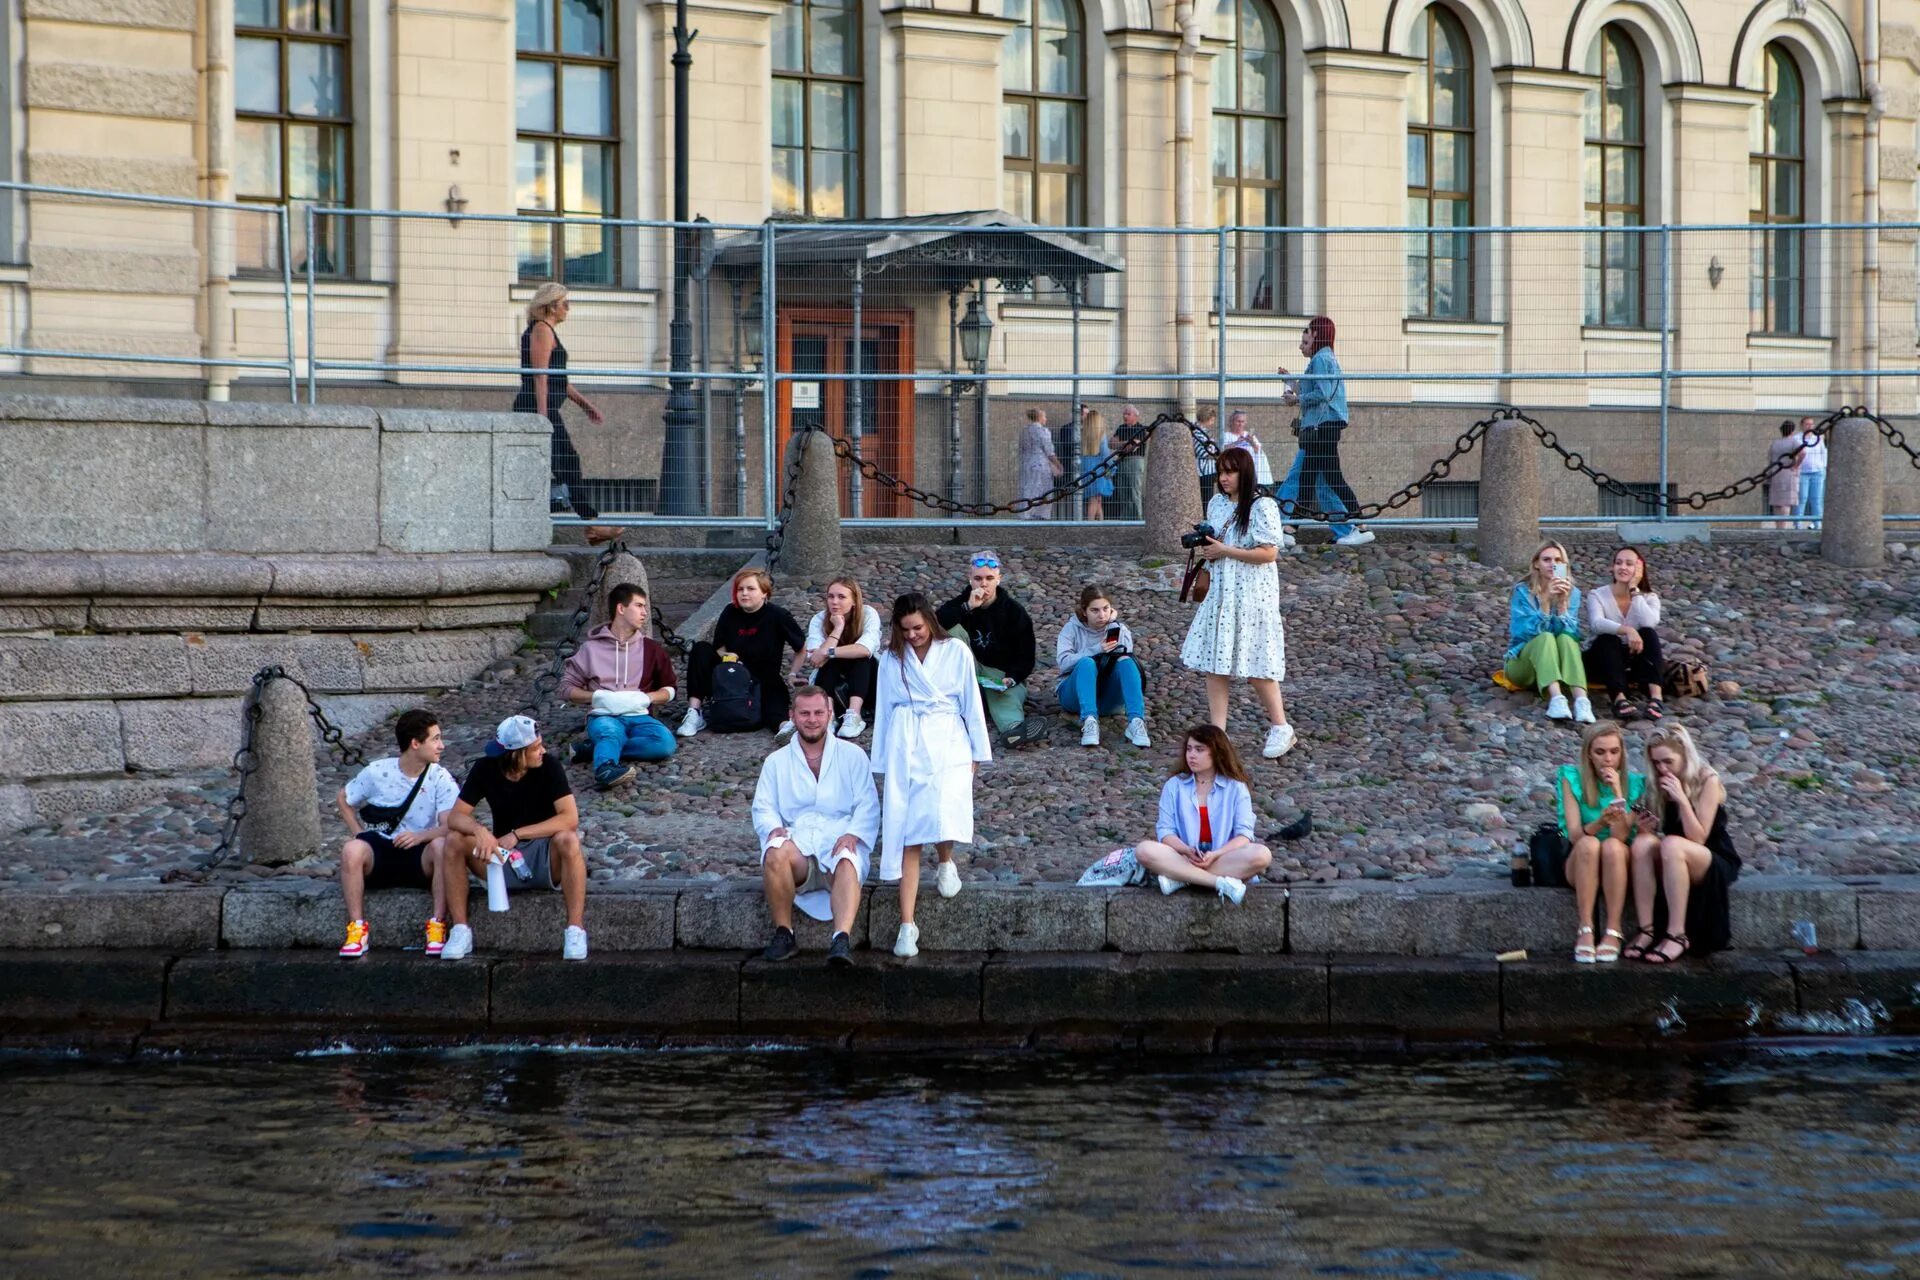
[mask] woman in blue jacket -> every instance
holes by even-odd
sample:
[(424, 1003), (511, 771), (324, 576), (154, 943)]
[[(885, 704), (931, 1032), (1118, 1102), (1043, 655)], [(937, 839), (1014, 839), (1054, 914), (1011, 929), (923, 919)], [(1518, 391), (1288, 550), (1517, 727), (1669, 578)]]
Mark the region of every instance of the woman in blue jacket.
[(1533, 689), (1548, 700), (1547, 718), (1594, 724), (1580, 642), (1581, 591), (1573, 584), (1566, 550), (1559, 542), (1547, 541), (1535, 552), (1528, 577), (1515, 585), (1510, 598), (1510, 646), (1506, 653), (1504, 671), (1507, 681), (1517, 689)]
[(1172, 894), (1187, 884), (1211, 889), (1236, 906), (1244, 899), (1247, 879), (1265, 870), (1273, 860), (1269, 849), (1255, 841), (1253, 809), (1246, 771), (1225, 732), (1205, 723), (1188, 730), (1184, 737), (1182, 760), (1162, 789), (1155, 838), (1141, 841), (1134, 849), (1139, 863), (1157, 877), (1162, 894)]
[[(1315, 315), (1303, 332), (1299, 349), (1309, 360), (1304, 375), (1290, 382), (1282, 403), (1301, 407), (1299, 438), (1302, 463), (1297, 490), (1308, 495), (1308, 503), (1316, 502), (1324, 489), (1345, 513), (1357, 511), (1360, 505), (1342, 471), (1338, 450), (1342, 434), (1348, 423), (1348, 406), (1341, 369), (1333, 350), (1336, 330), (1331, 318)], [(1341, 533), (1336, 525), (1337, 545), (1360, 546), (1374, 541), (1374, 534), (1355, 523)], [(1284, 366), (1277, 371), (1285, 376)]]

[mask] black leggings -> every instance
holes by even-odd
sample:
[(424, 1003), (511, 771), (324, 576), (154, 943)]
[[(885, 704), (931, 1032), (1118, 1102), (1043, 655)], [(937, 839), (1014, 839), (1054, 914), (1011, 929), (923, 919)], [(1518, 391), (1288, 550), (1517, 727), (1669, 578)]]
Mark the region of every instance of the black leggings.
[(844, 659), (838, 658), (829, 660), (820, 667), (814, 681), (815, 685), (828, 693), (836, 709), (845, 709), (851, 698), (861, 698), (864, 710), (872, 708), (877, 678), (878, 665), (876, 659), (870, 656), (863, 658)]
[(1644, 645), (1638, 654), (1631, 654), (1618, 634), (1603, 634), (1596, 637), (1584, 656), (1590, 683), (1605, 686), (1615, 697), (1624, 693), (1630, 684), (1648, 687), (1661, 683), (1663, 668), (1661, 640), (1654, 627), (1637, 628)]
[(1344, 422), (1302, 430), (1300, 438), (1304, 456), (1298, 491), (1302, 506), (1311, 507), (1318, 503), (1319, 481), (1324, 478), (1332, 495), (1344, 504), (1347, 516), (1353, 517), (1361, 505), (1343, 474), (1338, 450)]
[(552, 427), (551, 444), (551, 473), (554, 481), (566, 487), (569, 504), (580, 518), (593, 519), (598, 517), (598, 511), (585, 501), (583, 463), (568, 433), (561, 412), (555, 410), (548, 415)]

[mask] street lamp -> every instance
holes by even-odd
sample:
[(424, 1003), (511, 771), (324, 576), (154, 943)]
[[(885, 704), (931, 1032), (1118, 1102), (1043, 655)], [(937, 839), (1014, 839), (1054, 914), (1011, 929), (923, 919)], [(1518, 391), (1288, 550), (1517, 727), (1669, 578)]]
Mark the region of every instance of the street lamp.
[(698, 479), (697, 442), (699, 415), (689, 374), (692, 364), (691, 285), (696, 248), (694, 236), (685, 225), (689, 220), (689, 75), (692, 62), (690, 47), (694, 34), (687, 29), (687, 0), (677, 0), (673, 36), (674, 149), (671, 308), (669, 327), (669, 389), (664, 416), (664, 440), (657, 511), (666, 515), (696, 515), (703, 509)]
[(957, 326), (963, 356), (975, 374), (976, 434), (975, 484), (977, 500), (985, 502), (988, 497), (987, 451), (988, 445), (987, 380), (985, 376), (991, 345), (993, 323), (982, 304), (985, 283), (983, 279), (976, 283), (974, 296), (969, 300), (966, 313)]
[(755, 368), (760, 367), (764, 351), (764, 312), (761, 292), (756, 291), (748, 303), (745, 311), (741, 316), (744, 333), (744, 349), (749, 363)]
[(965, 314), (958, 326), (962, 355), (977, 375), (984, 375), (991, 346), (993, 323), (982, 306), (980, 297), (977, 291), (975, 296), (969, 300)]

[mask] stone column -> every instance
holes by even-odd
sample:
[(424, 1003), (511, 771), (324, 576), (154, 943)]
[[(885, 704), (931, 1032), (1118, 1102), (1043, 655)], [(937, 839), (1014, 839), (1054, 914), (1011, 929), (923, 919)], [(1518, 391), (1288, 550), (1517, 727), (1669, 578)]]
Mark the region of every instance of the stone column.
[[(1762, 98), (1752, 91), (1704, 85), (1675, 85), (1666, 90), (1672, 118), (1673, 182), (1671, 210), (1666, 220), (1675, 224), (1724, 225), (1748, 221), (1752, 117)], [(1734, 230), (1675, 232), (1671, 238), (1673, 316), (1672, 359), (1674, 369), (1722, 367), (1747, 356), (1749, 323), (1749, 271), (1753, 256), (1752, 232)], [(1675, 379), (1671, 391), (1673, 408), (1752, 410), (1755, 386), (1740, 379)], [(1648, 278), (1659, 288), (1657, 244), (1649, 247)], [(1648, 318), (1657, 323), (1657, 307)]]
[[(842, 569), (843, 562), (837, 458), (826, 435), (819, 432), (796, 432), (789, 440), (781, 475), (792, 475), (793, 498), (777, 562), (769, 565), (770, 571), (798, 578), (826, 578)], [(797, 475), (793, 471), (796, 453), (804, 447)]]
[(896, 212), (907, 216), (1000, 207), (1001, 138), (999, 110), (1002, 44), (1014, 21), (994, 15), (926, 7), (889, 9), (879, 19), (893, 34), (897, 68), (893, 86), (900, 136), (895, 143)]
[(1494, 423), (1480, 445), (1482, 455), (1477, 534), (1478, 557), (1482, 563), (1521, 570), (1528, 566), (1540, 541), (1541, 479), (1538, 466), (1540, 446), (1530, 427), (1522, 421), (1505, 420)]
[(277, 867), (319, 851), (321, 836), (312, 732), (305, 699), (299, 688), (288, 679), (273, 679), (259, 690), (260, 721), (253, 728), (252, 745), (258, 766), (245, 782), (247, 811), (238, 828), (240, 853), (250, 862)]
[(1828, 436), (1829, 453), (1824, 514), (1821, 531), (1821, 555), (1825, 560), (1845, 567), (1864, 568), (1879, 567), (1885, 559), (1884, 516), (1884, 455), (1887, 447), (1875, 422), (1862, 418), (1848, 418), (1834, 425)]
[(1171, 555), (1183, 554), (1178, 541), (1203, 515), (1192, 436), (1182, 424), (1165, 423), (1154, 432), (1147, 453), (1141, 502), (1146, 529), (1146, 544), (1148, 551)]
[[(590, 611), (588, 626), (589, 631), (608, 622), (611, 616), (607, 598), (614, 588), (624, 583), (636, 583), (645, 591), (650, 591), (648, 574), (642, 562), (622, 545), (608, 565), (601, 582), (597, 597), (587, 602)], [(651, 611), (657, 614), (657, 607)]]

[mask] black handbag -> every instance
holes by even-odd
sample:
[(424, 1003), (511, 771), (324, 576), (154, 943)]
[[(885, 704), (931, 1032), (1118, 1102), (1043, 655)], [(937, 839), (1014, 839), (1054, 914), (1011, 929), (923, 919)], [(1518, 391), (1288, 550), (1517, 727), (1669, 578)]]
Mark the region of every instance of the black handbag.
[(358, 812), (367, 829), (390, 837), (404, 820), (420, 790), (428, 773), (433, 766), (429, 764), (416, 779), (405, 799), (397, 806), (383, 806), (368, 804), (359, 807)]
[(1570, 888), (1565, 872), (1565, 865), (1570, 852), (1570, 843), (1555, 822), (1544, 822), (1535, 829), (1529, 839), (1529, 857), (1533, 885), (1539, 887)]

